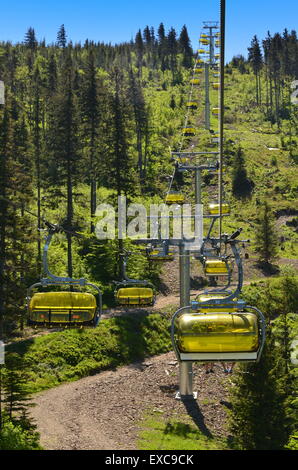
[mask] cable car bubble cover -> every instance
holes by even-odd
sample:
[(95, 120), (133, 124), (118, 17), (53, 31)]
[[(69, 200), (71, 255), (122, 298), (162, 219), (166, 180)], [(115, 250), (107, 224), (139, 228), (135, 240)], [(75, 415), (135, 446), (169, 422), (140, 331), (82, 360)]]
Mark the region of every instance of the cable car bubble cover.
[(137, 301), (140, 299), (143, 300), (152, 301), (154, 296), (154, 293), (152, 288), (140, 287), (124, 287), (126, 288), (121, 288), (117, 291), (116, 295), (117, 299), (119, 302), (124, 301), (128, 299), (130, 302), (134, 300)]
[(205, 261), (205, 266), (211, 268), (222, 268), (226, 267), (226, 265), (225, 261), (218, 259), (210, 259)]
[(210, 314), (182, 314), (176, 321), (178, 347), (181, 352), (241, 352), (250, 352), (257, 351), (259, 344), (259, 333), (257, 317), (254, 313), (214, 313)]
[(180, 193), (170, 193), (166, 195), (165, 202), (168, 203), (183, 203), (185, 198), (184, 199), (184, 195)]
[(95, 296), (90, 293), (61, 291), (59, 292), (43, 292), (35, 293), (30, 300), (29, 307), (30, 310), (41, 309), (56, 309), (56, 308), (68, 310), (71, 309), (82, 309), (80, 308), (95, 310), (97, 305)]
[[(215, 215), (219, 214), (220, 210), (220, 205), (216, 203), (212, 203), (208, 205), (208, 210), (209, 214), (214, 215)], [(222, 203), (222, 214), (226, 214), (230, 212), (230, 207), (228, 203)]]
[[(194, 306), (193, 310), (195, 310), (198, 312), (210, 313), (217, 312), (234, 312), (238, 311), (242, 306), (236, 303), (235, 299), (226, 304), (224, 300), (229, 294), (219, 293), (217, 294), (205, 294), (199, 295), (197, 299), (198, 303)], [(222, 303), (218, 303), (212, 306), (207, 302), (213, 299), (224, 301)], [(205, 303), (205, 305), (200, 305), (201, 301)]]

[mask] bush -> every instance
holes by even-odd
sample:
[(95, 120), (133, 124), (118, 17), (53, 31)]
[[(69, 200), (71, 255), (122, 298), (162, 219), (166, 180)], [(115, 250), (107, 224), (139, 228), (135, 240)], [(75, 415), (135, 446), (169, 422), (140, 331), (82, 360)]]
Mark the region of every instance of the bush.
[(30, 377), (28, 384), (28, 389), (32, 393), (58, 385), (63, 382), (76, 380), (82, 377), (94, 374), (104, 370), (130, 363), (134, 361), (142, 360), (146, 357), (166, 352), (171, 349), (171, 342), (169, 328), (169, 320), (158, 314), (145, 315), (128, 315), (121, 317), (116, 317), (102, 321), (95, 329), (77, 330), (66, 330), (62, 332), (56, 332), (17, 344), (9, 346), (10, 351), (17, 349), (28, 365), (28, 370)]
[(3, 428), (0, 433), (0, 450), (40, 450), (43, 448), (38, 444), (39, 437), (38, 433), (22, 430), (21, 426), (13, 424), (10, 420), (4, 423)]

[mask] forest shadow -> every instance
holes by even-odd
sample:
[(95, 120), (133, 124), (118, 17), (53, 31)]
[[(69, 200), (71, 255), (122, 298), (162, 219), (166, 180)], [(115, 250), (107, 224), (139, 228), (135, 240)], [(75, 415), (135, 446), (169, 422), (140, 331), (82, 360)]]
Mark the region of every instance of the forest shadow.
[(261, 271), (264, 276), (270, 276), (279, 274), (280, 270), (280, 269), (278, 265), (274, 265), (268, 262), (258, 262), (254, 264), (254, 267)]
[(198, 290), (203, 288), (206, 287), (207, 283), (203, 276), (195, 276), (190, 278), (190, 288), (194, 290)]
[(163, 281), (160, 280), (159, 279), (157, 288), (159, 293), (163, 295), (167, 295), (171, 293), (171, 290), (168, 285), (163, 282)]
[(24, 356), (29, 350), (32, 345), (34, 344), (35, 338), (35, 337), (25, 339), (16, 341), (9, 344), (5, 346), (5, 349), (7, 353), (16, 353), (20, 355), (20, 356)]
[(211, 432), (208, 428), (205, 423), (204, 417), (197, 402), (194, 398), (181, 398), (181, 400), (185, 408), (187, 413), (191, 418), (192, 419), (194, 424), (195, 424), (202, 434), (204, 434), (206, 437), (213, 438), (213, 436)]

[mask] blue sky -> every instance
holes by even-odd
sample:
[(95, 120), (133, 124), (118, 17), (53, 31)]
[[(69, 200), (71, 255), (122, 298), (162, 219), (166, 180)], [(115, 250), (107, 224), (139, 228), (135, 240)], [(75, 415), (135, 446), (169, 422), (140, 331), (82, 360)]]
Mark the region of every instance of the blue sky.
[[(60, 25), (64, 23), (69, 38), (74, 42), (84, 42), (86, 38), (97, 41), (116, 43), (128, 41), (134, 37), (139, 28), (143, 30), (146, 25), (152, 26), (157, 30), (159, 23), (163, 22), (167, 31), (172, 25), (179, 34), (182, 26), (186, 24), (194, 48), (198, 47), (198, 39), (203, 21), (219, 20), (219, 0), (152, 0), (148, 1), (140, 0), (125, 1), (115, 0), (50, 0), (39, 0), (29, 1), (14, 0), (10, 2), (2, 2), (0, 17), (0, 40), (22, 41), (27, 30), (31, 26), (35, 29), (38, 40), (45, 38), (47, 43), (54, 42)], [(268, 32), (282, 32), (285, 27), (289, 30), (298, 29), (298, 0), (292, 0), (245, 0), (226, 0), (227, 13), (226, 18), (226, 59), (230, 60), (233, 55), (241, 54), (246, 55), (252, 37), (255, 33), (262, 40)]]

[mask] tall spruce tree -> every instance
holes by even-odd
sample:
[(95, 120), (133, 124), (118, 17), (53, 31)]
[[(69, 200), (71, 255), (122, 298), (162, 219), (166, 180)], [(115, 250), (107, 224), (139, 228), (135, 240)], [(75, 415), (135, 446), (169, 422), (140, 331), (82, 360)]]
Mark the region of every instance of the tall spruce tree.
[(28, 371), (26, 369), (24, 361), (22, 357), (16, 353), (8, 353), (6, 356), (6, 360), (3, 377), (3, 392), (4, 397), (3, 399), (4, 409), (11, 421), (19, 422), (21, 419), (24, 423), (24, 418), (26, 415), (27, 426), (29, 420), (28, 415), (26, 412), (29, 407), (33, 406), (30, 395), (27, 390), (27, 386), (29, 375)]
[(90, 206), (91, 228), (91, 233), (95, 231), (94, 218), (96, 210), (96, 193), (97, 173), (99, 165), (98, 162), (98, 152), (99, 144), (98, 139), (100, 115), (97, 78), (95, 73), (97, 73), (95, 63), (94, 51), (91, 49), (88, 56), (83, 83), (82, 84), (82, 103), (81, 107), (83, 116), (83, 135), (87, 145), (89, 157), (89, 173), (90, 195)]
[(259, 262), (264, 263), (268, 265), (272, 259), (273, 260), (276, 255), (277, 249), (277, 238), (275, 226), (274, 221), (274, 216), (270, 207), (267, 201), (265, 200), (262, 205), (260, 212), (256, 221), (255, 229), (255, 233), (254, 248), (258, 255)]
[(142, 75), (142, 70), (144, 51), (144, 45), (142, 37), (141, 30), (139, 30), (136, 35), (135, 40), (135, 44), (137, 57), (137, 61), (138, 73), (141, 78)]
[(26, 46), (33, 50), (35, 50), (37, 47), (37, 41), (35, 32), (34, 28), (30, 27), (29, 27), (25, 35), (25, 37), (24, 42)]
[(10, 203), (12, 196), (11, 186), (12, 182), (14, 168), (13, 135), (13, 122), (9, 106), (9, 102), (6, 98), (6, 105), (0, 123), (0, 339), (4, 339), (7, 330), (9, 307), (9, 299), (11, 294), (9, 272), (12, 268), (12, 263), (11, 256), (14, 255), (10, 249), (10, 235), (15, 225), (14, 218), (14, 208)]
[(256, 79), (256, 101), (257, 105), (261, 104), (262, 99), (261, 96), (261, 89), (260, 72), (262, 68), (263, 64), (261, 49), (259, 43), (257, 36), (255, 35), (252, 40), (251, 45), (248, 49), (249, 52), (248, 59), (252, 66)]
[(182, 65), (187, 68), (193, 67), (192, 66), (192, 56), (193, 54), (191, 46), (190, 40), (186, 26), (187, 25), (184, 25), (181, 31), (179, 38), (179, 48), (182, 54), (183, 54)]
[[(77, 113), (78, 111), (77, 98), (74, 92), (74, 74), (75, 70), (72, 58), (71, 48), (67, 48), (63, 64), (60, 71), (59, 84), (56, 95), (51, 98), (51, 107), (48, 131), (47, 136), (47, 145), (50, 150), (49, 165), (49, 170), (53, 169), (52, 173), (48, 175), (48, 181), (55, 187), (66, 188), (66, 216), (64, 222), (64, 228), (71, 230), (74, 222), (73, 187), (81, 179), (80, 150), (80, 145), (78, 137), (78, 124)], [(68, 232), (67, 237), (68, 248), (67, 250), (68, 268), (68, 275), (72, 278), (72, 238)], [(60, 196), (65, 197), (63, 192), (60, 192)]]
[(133, 170), (133, 162), (131, 152), (132, 124), (133, 114), (131, 103), (128, 96), (127, 82), (123, 72), (116, 66), (111, 73), (111, 78), (113, 82), (113, 92), (110, 96), (110, 111), (111, 111), (109, 131), (109, 148), (110, 152), (109, 157), (104, 161), (107, 166), (107, 180), (110, 186), (116, 190), (117, 196), (123, 195), (128, 196), (136, 191), (136, 185), (135, 174)]
[(57, 39), (56, 43), (58, 47), (65, 48), (67, 44), (67, 36), (64, 24), (62, 24), (57, 34)]
[(141, 186), (144, 178), (143, 169), (143, 140), (147, 127), (147, 120), (145, 102), (140, 82), (136, 78), (132, 70), (131, 69), (129, 74), (130, 80), (130, 97), (134, 113), (136, 133), (137, 143), (138, 161), (138, 165), (139, 175)]
[(158, 30), (158, 54), (161, 66), (161, 70), (164, 71), (166, 68), (166, 57), (165, 59), (166, 53), (166, 46), (167, 40), (163, 23), (160, 23)]
[(244, 157), (242, 148), (239, 146), (235, 153), (233, 157), (232, 164), (232, 189), (233, 195), (237, 198), (244, 198), (249, 196), (251, 192), (253, 186), (252, 182), (248, 179), (246, 170), (245, 165)]
[(174, 28), (172, 27), (169, 32), (167, 36), (167, 53), (169, 57), (169, 66), (172, 73), (173, 78), (174, 80), (174, 76), (177, 69), (177, 57), (178, 47), (177, 34)]
[(284, 448), (288, 438), (286, 413), (283, 404), (283, 397), (277, 384), (277, 378), (274, 372), (276, 363), (276, 352), (274, 340), (269, 332), (260, 362), (256, 364), (248, 365), (242, 365), (239, 371), (235, 376), (233, 386), (231, 390), (231, 410), (229, 420), (230, 424), (229, 427), (233, 437), (232, 442), (233, 448), (241, 450), (280, 450)]

